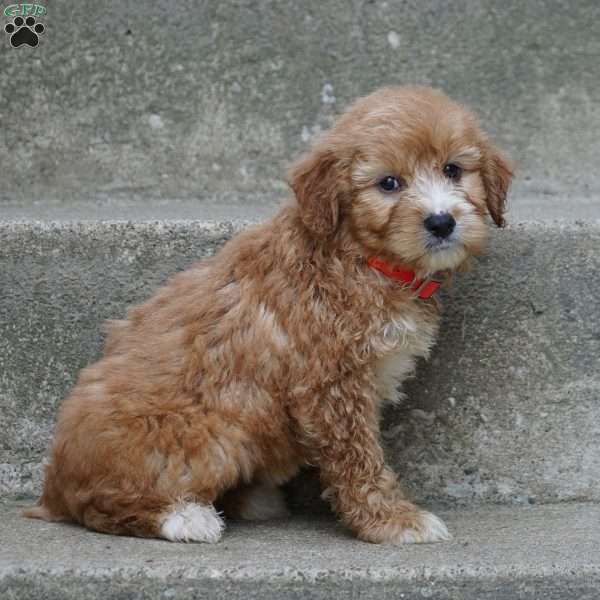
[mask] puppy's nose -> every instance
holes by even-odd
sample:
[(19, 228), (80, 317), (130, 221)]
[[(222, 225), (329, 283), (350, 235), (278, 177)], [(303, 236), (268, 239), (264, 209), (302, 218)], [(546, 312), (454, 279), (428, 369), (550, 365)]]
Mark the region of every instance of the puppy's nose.
[(424, 220), (424, 225), (427, 230), (437, 237), (442, 238), (447, 238), (455, 228), (456, 222), (453, 216), (448, 213), (432, 214)]

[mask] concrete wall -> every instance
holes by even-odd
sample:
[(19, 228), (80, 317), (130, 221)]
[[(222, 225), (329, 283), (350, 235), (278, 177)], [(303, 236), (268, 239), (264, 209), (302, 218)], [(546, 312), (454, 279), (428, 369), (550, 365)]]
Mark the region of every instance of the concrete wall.
[[(570, 221), (569, 226), (528, 224), (497, 233), (492, 250), (477, 273), (462, 277), (448, 306), (445, 326), (434, 358), (408, 386), (409, 400), (402, 408), (385, 414), (384, 431), (390, 458), (419, 498), (456, 503), (484, 500), (527, 502), (599, 498), (598, 359), (598, 225), (580, 225), (574, 221), (600, 221), (600, 178), (596, 164), (600, 149), (600, 4), (596, 0), (560, 1), (395, 0), (139, 2), (50, 0), (40, 47), (11, 49), (5, 34), (0, 56), (0, 492), (29, 493), (39, 489), (40, 462), (51, 435), (56, 407), (75, 379), (79, 369), (99, 354), (101, 321), (123, 314), (126, 305), (145, 298), (163, 278), (222, 244), (238, 226), (230, 218), (263, 218), (286, 193), (284, 167), (355, 97), (385, 84), (416, 83), (435, 85), (477, 109), (487, 129), (518, 163), (519, 173), (511, 198), (510, 222), (534, 219)], [(215, 223), (168, 222), (139, 224), (152, 219), (213, 218)], [(131, 218), (135, 225), (95, 223), (107, 219)]]
[(600, 152), (600, 35), (600, 4), (595, 0), (508, 0), (503, 2), (480, 0), (307, 0), (302, 2), (241, 0), (182, 1), (80, 0), (47, 0), (46, 30), (38, 48), (10, 49), (5, 33), (0, 50), (0, 202), (8, 204), (83, 201), (114, 203), (161, 198), (188, 198), (231, 203), (274, 202), (284, 192), (283, 167), (352, 99), (384, 84), (417, 83), (436, 85), (478, 110), (486, 127), (517, 160), (520, 168), (516, 189), (520, 196), (537, 195), (556, 203), (590, 199), (600, 186), (596, 159)]
[[(475, 271), (458, 277), (447, 301), (441, 336), (431, 361), (420, 365), (417, 378), (407, 385), (408, 399), (400, 408), (386, 411), (382, 427), (390, 461), (418, 499), (456, 504), (485, 501), (529, 503), (568, 500), (600, 500), (600, 298), (599, 270), (600, 226), (529, 224), (495, 233), (490, 252)], [(0, 228), (0, 411), (0, 493), (30, 493), (39, 490), (40, 464), (51, 435), (57, 406), (75, 380), (79, 369), (94, 359), (100, 350), (102, 320), (123, 316), (126, 305), (144, 299), (167, 276), (212, 252), (239, 226), (234, 224), (173, 223), (169, 224), (39, 225), (5, 225)], [(308, 499), (306, 480), (301, 481), (298, 496)]]

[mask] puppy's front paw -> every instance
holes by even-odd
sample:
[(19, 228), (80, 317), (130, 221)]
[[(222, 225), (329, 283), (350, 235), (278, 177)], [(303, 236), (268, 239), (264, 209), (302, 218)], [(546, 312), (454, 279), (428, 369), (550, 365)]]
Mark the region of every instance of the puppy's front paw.
[(359, 532), (359, 538), (372, 543), (403, 544), (428, 543), (450, 540), (452, 537), (443, 521), (434, 514), (424, 511), (402, 512), (389, 521), (372, 525)]

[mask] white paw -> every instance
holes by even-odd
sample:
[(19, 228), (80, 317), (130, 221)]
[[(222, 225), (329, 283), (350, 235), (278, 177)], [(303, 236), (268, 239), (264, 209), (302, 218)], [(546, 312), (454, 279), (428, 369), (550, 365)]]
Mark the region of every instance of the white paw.
[(171, 541), (186, 542), (200, 542), (215, 543), (221, 538), (224, 528), (224, 522), (212, 505), (203, 505), (195, 503), (182, 503), (173, 506), (172, 511), (166, 514), (161, 526), (161, 536)]
[(430, 543), (450, 540), (452, 537), (443, 521), (435, 515), (429, 512), (424, 511), (419, 513), (420, 520), (420, 524), (418, 528), (408, 528), (401, 531), (394, 543), (402, 544), (423, 543)]
[(289, 516), (282, 491), (278, 488), (274, 486), (266, 484), (258, 484), (247, 491), (244, 497), (244, 501), (239, 514), (240, 518), (247, 520), (266, 520), (282, 518)]
[(451, 536), (442, 520), (431, 513), (423, 511), (407, 512), (402, 510), (395, 519), (380, 524), (376, 524), (359, 532), (359, 538), (373, 543), (396, 544), (412, 544), (437, 542), (450, 540)]

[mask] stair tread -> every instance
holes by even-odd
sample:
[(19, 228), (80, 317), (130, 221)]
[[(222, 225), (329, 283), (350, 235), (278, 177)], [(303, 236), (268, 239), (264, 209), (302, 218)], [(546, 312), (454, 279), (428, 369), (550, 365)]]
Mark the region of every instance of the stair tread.
[[(234, 194), (223, 196), (168, 198), (147, 197), (136, 195), (121, 197), (108, 196), (74, 199), (67, 199), (63, 201), (42, 199), (33, 201), (0, 201), (0, 221), (26, 221), (30, 220), (53, 221), (115, 221), (128, 220), (140, 222), (159, 220), (237, 220), (248, 221), (263, 220), (273, 214), (286, 198), (286, 193), (266, 194)], [(577, 220), (600, 221), (600, 198), (594, 195), (566, 198), (561, 195), (528, 194), (522, 195), (511, 194), (507, 218), (509, 224), (524, 221), (541, 221), (546, 222), (559, 221), (572, 222)]]
[(163, 541), (101, 535), (73, 525), (49, 523), (21, 518), (19, 512), (25, 501), (3, 501), (0, 506), (0, 591), (9, 584), (17, 592), (26, 581), (40, 589), (49, 589), (55, 579), (66, 587), (97, 579), (105, 586), (119, 587), (133, 580), (138, 590), (151, 588), (151, 582), (159, 581), (161, 590), (172, 589), (170, 595), (177, 596), (187, 583), (206, 582), (211, 588), (218, 582), (214, 597), (224, 597), (239, 585), (240, 589), (251, 583), (267, 597), (275, 590), (285, 593), (300, 582), (308, 595), (312, 589), (359, 589), (366, 585), (366, 597), (376, 597), (384, 585), (409, 594), (421, 590), (421, 596), (460, 586), (467, 598), (471, 592), (494, 589), (508, 591), (513, 586), (535, 582), (539, 586), (568, 584), (570, 591), (600, 582), (600, 505), (579, 503), (525, 507), (488, 506), (470, 510), (453, 510), (440, 513), (455, 537), (448, 543), (398, 547), (373, 545), (356, 540), (332, 518), (295, 516), (288, 520), (265, 523), (230, 523), (220, 544), (176, 544)]

